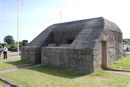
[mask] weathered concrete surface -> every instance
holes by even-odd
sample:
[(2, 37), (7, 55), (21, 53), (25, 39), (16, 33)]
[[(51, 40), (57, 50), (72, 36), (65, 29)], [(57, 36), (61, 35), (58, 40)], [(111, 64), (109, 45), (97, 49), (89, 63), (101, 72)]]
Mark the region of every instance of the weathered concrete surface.
[(32, 63), (36, 63), (37, 64), (41, 63), (41, 49), (42, 48), (38, 47), (25, 46), (21, 47), (21, 58), (22, 60), (31, 61)]
[(114, 61), (118, 61), (119, 59), (123, 57), (123, 50), (122, 45), (123, 47), (122, 38), (122, 33), (118, 26), (117, 26), (113, 23), (105, 19), (104, 20), (104, 26), (103, 31), (102, 31), (98, 40), (95, 45), (94, 50), (94, 54), (93, 52), (94, 56), (94, 67), (96, 71), (102, 68), (102, 48), (101, 43), (102, 41), (106, 41), (107, 49), (107, 59), (106, 57), (107, 62), (107, 66), (111, 65)]
[(48, 48), (44, 47), (43, 46), (41, 53), (42, 51), (42, 64), (57, 66), (65, 68), (75, 69), (76, 70), (87, 71), (92, 72), (93, 70), (93, 50), (91, 49), (79, 49), (59, 48), (55, 47), (51, 48), (47, 47)]
[(101, 46), (102, 41), (105, 41), (106, 43), (106, 66), (108, 66), (113, 63), (113, 62), (118, 60), (123, 57), (122, 38), (122, 33), (118, 26), (115, 24), (107, 20), (102, 17), (98, 17), (100, 18), (95, 18), (83, 20), (76, 21), (64, 23), (55, 24), (49, 27), (36, 37), (28, 46), (22, 47), (22, 52), (21, 57), (23, 60), (27, 60), (31, 61), (35, 63), (39, 63), (56, 66), (78, 70), (93, 72), (95, 72), (100, 69), (102, 68), (102, 59), (103, 61), (102, 54), (102, 44)]

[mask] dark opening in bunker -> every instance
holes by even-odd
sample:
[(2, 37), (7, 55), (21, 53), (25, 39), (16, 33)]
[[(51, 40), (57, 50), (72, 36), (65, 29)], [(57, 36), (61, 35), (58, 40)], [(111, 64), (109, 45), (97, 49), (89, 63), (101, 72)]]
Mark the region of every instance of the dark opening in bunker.
[(74, 40), (76, 38), (65, 38), (65, 39), (67, 42), (67, 44), (71, 44)]

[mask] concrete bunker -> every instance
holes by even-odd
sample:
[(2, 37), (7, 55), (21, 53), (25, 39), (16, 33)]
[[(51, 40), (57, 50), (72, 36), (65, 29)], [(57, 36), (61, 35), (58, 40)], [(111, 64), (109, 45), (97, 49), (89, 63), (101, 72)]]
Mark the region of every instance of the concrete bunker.
[(68, 68), (76, 70), (86, 71), (91, 72), (95, 72), (100, 69), (105, 68), (111, 64), (115, 61), (116, 61), (123, 57), (122, 38), (122, 33), (118, 26), (116, 24), (109, 21), (102, 17), (98, 17), (100, 18), (95, 18), (82, 20), (70, 22), (55, 24), (50, 26), (38, 35), (35, 39), (30, 42), (28, 46), (23, 46), (21, 49), (21, 59), (24, 60), (30, 61), (36, 63), (40, 63), (48, 65), (57, 66), (65, 68)]

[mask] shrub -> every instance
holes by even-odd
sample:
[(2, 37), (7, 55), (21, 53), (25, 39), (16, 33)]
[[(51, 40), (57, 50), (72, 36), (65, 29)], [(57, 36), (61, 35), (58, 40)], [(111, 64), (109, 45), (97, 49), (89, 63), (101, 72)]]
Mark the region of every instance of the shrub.
[(17, 51), (17, 44), (15, 43), (10, 44), (12, 45), (7, 45), (8, 50), (11, 51)]

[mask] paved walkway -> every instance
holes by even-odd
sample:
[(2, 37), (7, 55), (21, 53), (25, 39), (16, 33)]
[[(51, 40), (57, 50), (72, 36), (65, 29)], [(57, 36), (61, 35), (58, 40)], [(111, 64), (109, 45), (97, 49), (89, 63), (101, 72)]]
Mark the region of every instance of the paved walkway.
[(130, 75), (130, 72), (126, 72), (118, 71), (108, 71), (111, 72), (123, 74)]
[[(2, 73), (16, 70), (26, 68), (34, 67), (35, 66), (39, 66), (41, 64), (23, 64), (25, 65), (16, 66), (8, 68), (0, 69), (0, 73)], [(18, 57), (17, 53), (12, 53), (8, 54), (8, 56), (12, 56), (7, 59), (19, 58), (22, 56), (20, 56)]]
[(106, 69), (106, 71), (117, 73), (123, 74), (130, 75), (130, 71), (126, 70), (116, 69), (107, 68), (109, 69)]
[(12, 67), (8, 68), (0, 69), (0, 73), (2, 73), (12, 71), (20, 69), (28, 68), (38, 66), (42, 65), (40, 64), (24, 64), (26, 65), (15, 66), (17, 67)]
[(10, 59), (17, 58), (21, 58), (21, 55), (18, 56), (18, 53), (10, 53), (6, 55), (8, 56), (12, 56), (10, 57), (8, 58)]

